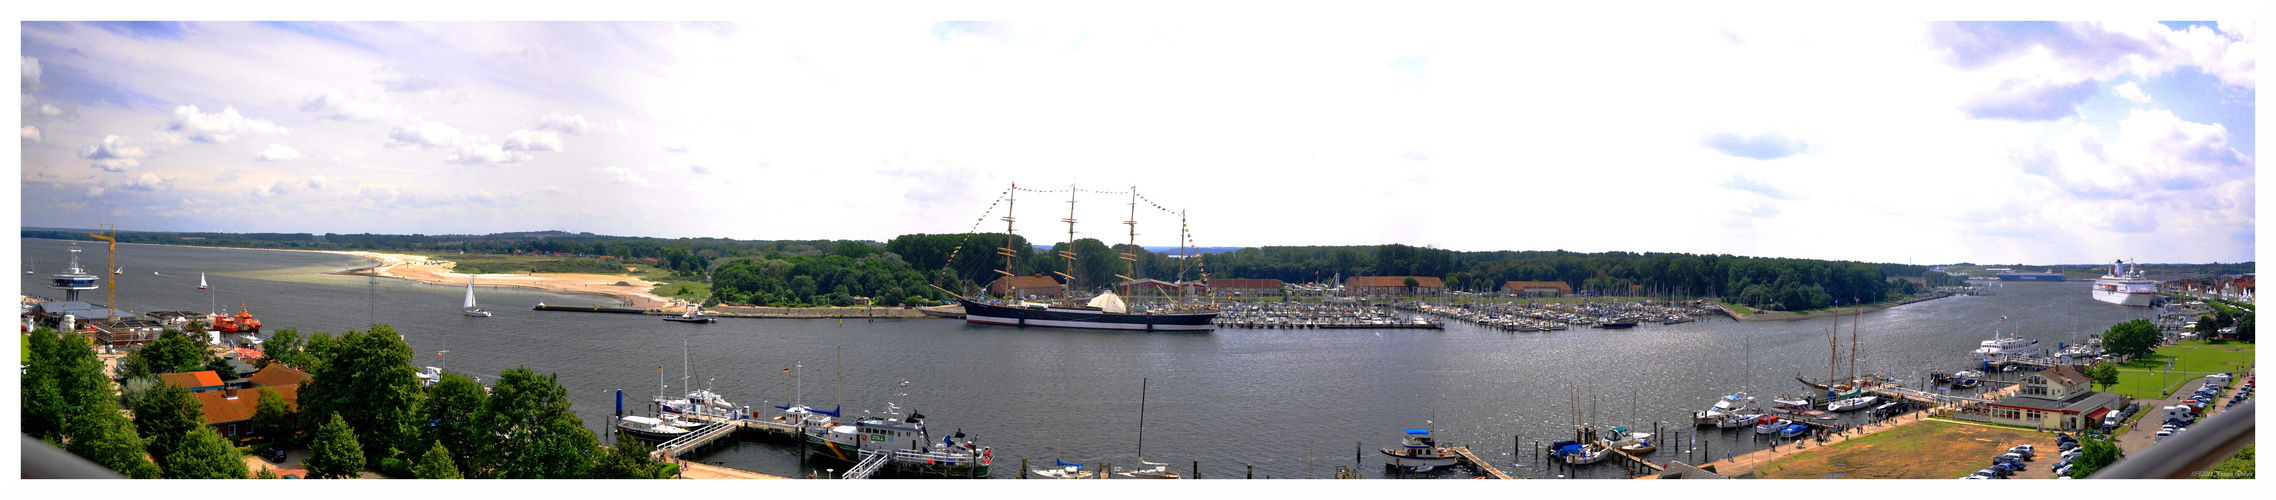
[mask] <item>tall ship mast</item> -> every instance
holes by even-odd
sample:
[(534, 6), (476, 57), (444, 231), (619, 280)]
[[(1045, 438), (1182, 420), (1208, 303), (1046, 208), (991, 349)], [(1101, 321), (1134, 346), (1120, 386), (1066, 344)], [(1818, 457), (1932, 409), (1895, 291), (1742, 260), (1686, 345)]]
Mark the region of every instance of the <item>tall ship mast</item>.
[[(1211, 331), (1218, 312), (1213, 309), (1205, 309), (1199, 312), (1135, 310), (1110, 289), (1100, 293), (1086, 303), (1078, 304), (1069, 299), (1050, 304), (1020, 301), (1015, 297), (990, 298), (980, 295), (958, 298), (968, 323), (1010, 326), (1137, 331)], [(1076, 254), (1074, 240), (1076, 220), (1073, 209), (1077, 189), (1070, 185), (1070, 215), (1062, 221), (1069, 224), (1069, 241), (1060, 255), (1066, 262), (1066, 272), (1054, 272), (1064, 278), (1062, 297), (1071, 297), (1078, 288), (1076, 262), (1080, 257)], [(997, 252), (1005, 257), (1005, 268), (999, 271), (999, 281), (1005, 284), (1006, 295), (1012, 295), (1011, 280), (1022, 278), (1015, 272), (1012, 230), (1011, 197), (1007, 196), (1006, 213), (1002, 220), (1007, 223), (1006, 245)], [(1121, 257), (1129, 262), (1129, 275), (1116, 275), (1127, 280), (1136, 275), (1135, 237), (1136, 233), (1135, 206), (1138, 195), (1132, 188), (1132, 217), (1122, 223), (1130, 226), (1131, 245)], [(1015, 183), (1012, 193), (1019, 191)]]

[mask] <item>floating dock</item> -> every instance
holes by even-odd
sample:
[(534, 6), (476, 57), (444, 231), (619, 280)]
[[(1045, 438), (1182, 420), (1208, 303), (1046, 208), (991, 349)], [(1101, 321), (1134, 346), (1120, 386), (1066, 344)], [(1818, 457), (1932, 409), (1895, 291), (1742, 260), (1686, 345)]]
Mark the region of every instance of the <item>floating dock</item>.
[(1455, 446), (1446, 448), (1453, 451), (1462, 459), (1460, 460), (1481, 471), (1495, 479), (1516, 479), (1476, 456), (1467, 446)]

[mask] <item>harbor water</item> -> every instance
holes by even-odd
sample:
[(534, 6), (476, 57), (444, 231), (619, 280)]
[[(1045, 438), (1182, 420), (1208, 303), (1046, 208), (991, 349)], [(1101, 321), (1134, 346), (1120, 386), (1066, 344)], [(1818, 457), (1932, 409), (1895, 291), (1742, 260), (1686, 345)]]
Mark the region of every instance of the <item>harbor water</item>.
[[(1389, 477), (1373, 450), (1396, 445), (1403, 428), (1434, 428), (1441, 443), (1465, 445), (1506, 472), (1542, 479), (1562, 473), (1534, 459), (1532, 444), (1571, 438), (1570, 389), (1582, 393), (1581, 418), (1608, 426), (1666, 430), (1654, 462), (1703, 460), (1767, 447), (1750, 429), (1694, 428), (1688, 417), (1723, 394), (1743, 390), (1763, 400), (1808, 392), (1794, 377), (1821, 379), (1829, 374), (1828, 319), (1744, 323), (1719, 317), (1675, 325), (1646, 324), (1633, 329), (1508, 332), (1449, 320), (1444, 330), (1222, 329), (1209, 333), (1128, 333), (980, 326), (953, 320), (724, 319), (714, 324), (669, 323), (652, 316), (531, 311), (536, 303), (617, 305), (607, 298), (513, 290), (479, 290), (480, 301), (498, 316), (472, 319), (458, 313), (465, 288), (316, 273), (366, 265), (362, 258), (322, 253), (121, 245), (118, 307), (136, 312), (246, 307), (266, 324), (264, 335), (282, 328), (335, 334), (381, 322), (399, 330), (418, 354), (414, 361), (492, 379), (517, 365), (558, 376), (588, 428), (604, 430), (621, 389), (628, 410), (643, 411), (661, 376), (672, 394), (682, 394), (682, 341), (686, 342), (696, 388), (708, 387), (736, 404), (764, 408), (794, 400), (825, 409), (842, 404), (847, 414), (882, 413), (889, 403), (925, 414), (937, 437), (960, 430), (994, 449), (996, 478), (1015, 477), (1021, 457), (1038, 466), (1055, 461), (1138, 465), (1140, 379), (1148, 379), (1143, 459), (1183, 469), (1198, 461), (1202, 478), (1266, 478), (1331, 477), (1339, 466), (1355, 466), (1364, 477)], [(1920, 388), (1929, 372), (1968, 369), (1968, 354), (1997, 330), (2042, 342), (2078, 344), (2118, 322), (2152, 316), (2153, 310), (2096, 302), (2083, 282), (2003, 284), (1993, 296), (1956, 296), (1841, 318), (1838, 328), (1843, 362), (1847, 363), (1853, 317), (1860, 335), (1857, 370), (1883, 373)], [(775, 475), (804, 476), (796, 447), (754, 441), (719, 446), (686, 458)], [(21, 275), (23, 293), (56, 298), (45, 277), (62, 269), (68, 242), (22, 239), (24, 260), (40, 259), (35, 275)], [(1578, 478), (1625, 477), (1617, 460), (1578, 468)], [(104, 245), (80, 243), (88, 270), (104, 267)], [(1463, 471), (1441, 469), (1425, 477), (1468, 478)], [(1703, 449), (1685, 458), (1694, 431)], [(215, 289), (195, 289), (201, 271)]]

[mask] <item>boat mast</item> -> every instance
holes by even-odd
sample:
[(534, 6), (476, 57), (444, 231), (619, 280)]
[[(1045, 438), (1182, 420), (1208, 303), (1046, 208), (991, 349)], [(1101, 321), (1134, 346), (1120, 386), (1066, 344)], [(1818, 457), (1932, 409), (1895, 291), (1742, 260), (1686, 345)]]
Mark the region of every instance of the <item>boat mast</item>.
[[(1012, 189), (1007, 192), (1006, 203), (1006, 214), (1002, 218), (1007, 224), (1005, 245), (998, 249), (1000, 254), (1004, 256), (1005, 268), (996, 272), (1008, 278), (1014, 276), (1014, 261), (1016, 254), (1013, 248), (1014, 244), (1013, 225), (1015, 218), (1013, 214), (1013, 208), (1016, 203), (1017, 185), (1013, 183)], [(1013, 292), (1012, 287), (1006, 282), (1005, 292), (1007, 296)]]
[(1149, 379), (1142, 378), (1142, 385), (1140, 415), (1138, 430), (1139, 433), (1137, 455), (1142, 465), (1144, 463), (1143, 456), (1143, 438), (1146, 392)]
[(1066, 241), (1066, 246), (1058, 254), (1064, 259), (1067, 271), (1055, 273), (1065, 278), (1066, 282), (1062, 299), (1071, 302), (1077, 286), (1074, 274), (1076, 261), (1075, 244), (1075, 224), (1078, 220), (1074, 219), (1077, 190), (1076, 185), (1070, 184), (1069, 190), (1070, 194), (1069, 205), (1069, 216), (1062, 220), (1069, 225), (1069, 237)]
[(1136, 281), (1138, 274), (1135, 267), (1137, 260), (1135, 253), (1140, 250), (1135, 244), (1135, 212), (1137, 195), (1135, 186), (1131, 186), (1131, 200), (1129, 204), (1131, 212), (1130, 218), (1122, 223), (1129, 226), (1129, 242), (1119, 256), (1128, 263), (1128, 275), (1116, 275), (1127, 283)]
[(837, 346), (837, 383), (836, 395), (837, 407), (842, 409), (842, 346)]
[[(1856, 384), (1857, 371), (1856, 364), (1856, 360), (1858, 349), (1858, 336), (1859, 324), (1861, 321), (1861, 304), (1859, 304), (1860, 314), (1853, 315), (1853, 325), (1852, 346), (1850, 363), (1851, 371), (1852, 383)], [(1853, 297), (1853, 302), (1857, 301)]]

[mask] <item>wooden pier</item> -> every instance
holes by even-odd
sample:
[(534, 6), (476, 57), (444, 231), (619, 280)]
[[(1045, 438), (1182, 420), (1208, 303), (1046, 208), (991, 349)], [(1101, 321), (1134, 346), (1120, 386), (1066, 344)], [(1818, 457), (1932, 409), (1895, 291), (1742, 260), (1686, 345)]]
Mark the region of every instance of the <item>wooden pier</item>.
[(1516, 479), (1501, 471), (1486, 461), (1479, 458), (1466, 446), (1455, 446), (1446, 448), (1457, 454), (1464, 461), (1495, 479)]
[(1655, 472), (1664, 472), (1665, 468), (1624, 451), (1620, 450), (1609, 441), (1599, 440), (1604, 448), (1618, 456), (1650, 469)]
[(713, 424), (658, 445), (651, 454), (661, 459), (675, 458), (690, 451), (702, 448), (724, 437), (732, 435), (738, 431), (748, 429), (765, 431), (771, 434), (780, 434), (799, 437), (798, 426), (769, 420), (741, 419), (733, 419), (711, 416), (688, 414), (683, 417), (689, 420)]

